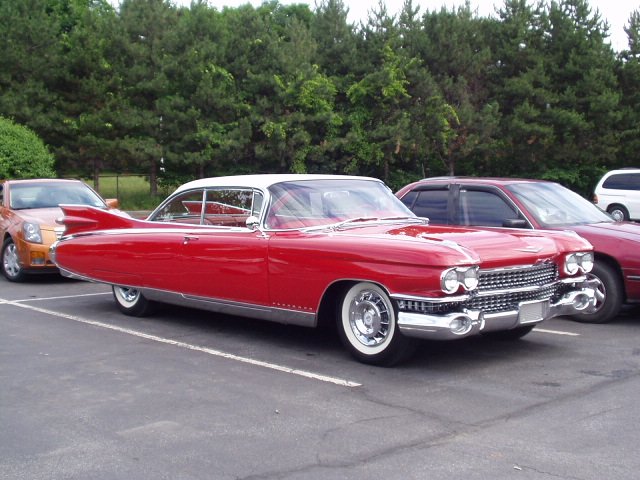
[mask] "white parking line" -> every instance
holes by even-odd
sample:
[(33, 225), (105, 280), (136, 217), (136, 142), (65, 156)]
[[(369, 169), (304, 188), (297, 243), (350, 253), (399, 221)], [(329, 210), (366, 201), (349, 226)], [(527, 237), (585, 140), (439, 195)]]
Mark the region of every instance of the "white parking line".
[(74, 321), (138, 337), (157, 342), (204, 353), (215, 356), (291, 374), (346, 387), (357, 387), (362, 385), (360, 383), (288, 367), (236, 355), (209, 348), (203, 347), (148, 334), (142, 332), (100, 322), (80, 317), (20, 303), (22, 301), (13, 301), (0, 299), (0, 304), (7, 304)]
[(533, 332), (538, 332), (543, 333), (560, 335), (571, 336), (580, 336), (580, 334), (571, 332), (552, 330), (538, 328), (534, 328)]
[[(105, 295), (112, 295), (112, 292), (100, 292), (98, 293), (94, 293), (75, 295), (59, 296), (51, 297), (33, 298), (18, 300), (13, 301), (19, 303), (35, 301), (52, 300), (72, 298), (85, 297)], [(2, 303), (10, 303), (8, 300)]]

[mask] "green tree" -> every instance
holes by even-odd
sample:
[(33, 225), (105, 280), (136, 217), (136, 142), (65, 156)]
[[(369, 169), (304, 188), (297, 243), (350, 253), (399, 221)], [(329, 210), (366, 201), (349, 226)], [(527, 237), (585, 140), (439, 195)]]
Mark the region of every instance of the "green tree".
[(551, 3), (544, 30), (545, 40), (544, 51), (546, 72), (555, 97), (550, 103), (547, 112), (548, 123), (554, 131), (554, 141), (546, 151), (545, 159), (540, 159), (535, 173), (543, 177), (560, 181), (585, 194), (589, 192), (597, 180), (599, 165), (615, 161), (619, 145), (619, 135), (615, 127), (620, 123), (619, 88), (615, 74), (615, 55), (606, 41), (608, 34), (608, 27), (597, 12), (593, 14), (585, 0), (563, 0)]
[(404, 106), (410, 96), (407, 91), (406, 71), (413, 60), (405, 59), (388, 45), (383, 48), (383, 62), (379, 69), (368, 74), (363, 79), (351, 86), (347, 93), (353, 107), (349, 117), (350, 127), (348, 138), (353, 155), (352, 173), (361, 172), (380, 177), (388, 182), (395, 157), (408, 142), (407, 134), (410, 130), (410, 117)]
[(119, 101), (122, 88), (121, 79), (114, 71), (114, 52), (117, 47), (116, 39), (117, 19), (115, 10), (105, 1), (85, 1), (83, 8), (77, 7), (75, 11), (76, 21), (72, 29), (65, 35), (63, 43), (64, 54), (62, 80), (59, 91), (61, 117), (59, 139), (55, 148), (56, 157), (65, 159), (59, 170), (69, 174), (93, 176), (95, 188), (99, 189), (99, 175), (103, 169), (119, 170), (118, 137), (114, 128), (123, 105)]
[(161, 108), (164, 99), (170, 97), (172, 93), (165, 69), (168, 60), (166, 40), (167, 35), (175, 28), (178, 16), (177, 9), (167, 0), (123, 0), (119, 9), (120, 28), (114, 32), (119, 43), (115, 45), (115, 50), (113, 58), (114, 74), (121, 83), (119, 116), (113, 126), (119, 142), (120, 157), (124, 160), (120, 168), (148, 172), (151, 195), (157, 195), (158, 177), (163, 154), (162, 133), (164, 115)]
[(56, 93), (60, 78), (61, 38), (66, 32), (63, 28), (61, 18), (54, 7), (62, 3), (55, 0), (37, 0), (9, 1), (0, 1), (0, 89), (0, 114), (15, 119), (19, 124), (27, 125), (36, 131), (49, 143), (55, 144), (55, 135), (53, 131), (59, 123), (56, 106), (59, 100)]
[(493, 33), (489, 37), (495, 63), (490, 70), (492, 94), (499, 104), (502, 138), (502, 154), (496, 160), (495, 169), (505, 175), (534, 175), (538, 173), (537, 167), (547, 156), (547, 151), (555, 142), (554, 130), (549, 121), (548, 110), (556, 102), (557, 97), (545, 68), (546, 60), (544, 54), (545, 44), (544, 11), (541, 5), (532, 8), (526, 0), (506, 0), (503, 6), (498, 12), (499, 21), (492, 22), (489, 27)]
[[(445, 8), (424, 14), (421, 21), (422, 34), (414, 34), (412, 49), (432, 75), (440, 90), (443, 103), (434, 110), (441, 113), (436, 122), (447, 129), (436, 131), (437, 147), (432, 152), (442, 159), (445, 174), (487, 174), (492, 170), (499, 145), (497, 127), (499, 116), (497, 105), (490, 94), (488, 74), (495, 61), (488, 46), (485, 21), (475, 18), (468, 1), (464, 6), (450, 11)], [(433, 165), (430, 172), (441, 173), (442, 169), (436, 171)]]
[(628, 48), (620, 53), (620, 57), (617, 67), (617, 73), (621, 91), (621, 120), (619, 125), (620, 133), (620, 146), (616, 162), (603, 162), (602, 170), (633, 165), (637, 163), (637, 153), (640, 149), (640, 11), (633, 11), (625, 28), (628, 38)]
[(164, 74), (167, 80), (167, 95), (160, 99), (158, 104), (162, 119), (161, 142), (164, 173), (163, 182), (180, 183), (191, 178), (230, 173), (251, 136), (242, 131), (240, 117), (246, 109), (238, 96), (235, 77), (226, 64), (226, 54), (232, 47), (225, 14), (209, 7), (203, 2), (192, 4), (190, 9), (182, 9), (175, 28), (165, 36)]
[(42, 140), (31, 130), (8, 119), (0, 117), (0, 178), (54, 178), (56, 174), (54, 168), (54, 157), (48, 150)]

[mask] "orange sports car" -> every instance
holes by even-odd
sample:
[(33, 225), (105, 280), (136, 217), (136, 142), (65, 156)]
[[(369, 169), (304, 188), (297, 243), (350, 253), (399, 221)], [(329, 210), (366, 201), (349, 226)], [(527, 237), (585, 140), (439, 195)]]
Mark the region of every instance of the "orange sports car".
[(117, 208), (118, 202), (114, 199), (106, 201), (85, 183), (78, 180), (44, 179), (30, 179), (28, 180), (5, 180), (0, 183), (0, 232), (2, 236), (2, 249), (0, 255), (2, 272), (8, 280), (16, 282), (25, 280), (30, 273), (54, 273), (59, 271), (49, 257), (49, 246), (62, 235), (64, 228), (55, 221), (62, 216), (61, 204), (88, 205), (105, 209)]

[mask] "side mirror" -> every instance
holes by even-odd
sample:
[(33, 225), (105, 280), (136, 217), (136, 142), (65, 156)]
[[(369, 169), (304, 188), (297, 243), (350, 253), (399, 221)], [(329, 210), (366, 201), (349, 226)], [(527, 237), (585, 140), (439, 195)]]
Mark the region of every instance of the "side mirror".
[(255, 230), (258, 228), (259, 224), (259, 220), (257, 216), (252, 215), (247, 218), (245, 222), (248, 229)]
[(512, 228), (528, 228), (528, 226), (526, 220), (522, 219), (505, 219), (503, 222), (503, 227)]

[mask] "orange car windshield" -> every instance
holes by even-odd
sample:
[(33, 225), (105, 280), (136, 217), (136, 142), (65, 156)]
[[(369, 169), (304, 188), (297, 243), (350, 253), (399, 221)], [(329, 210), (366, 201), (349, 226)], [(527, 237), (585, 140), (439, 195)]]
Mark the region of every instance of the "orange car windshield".
[(13, 210), (47, 208), (54, 208), (62, 204), (88, 205), (101, 208), (106, 208), (105, 204), (99, 196), (89, 188), (82, 184), (50, 183), (26, 183), (13, 185), (11, 189), (10, 206)]

